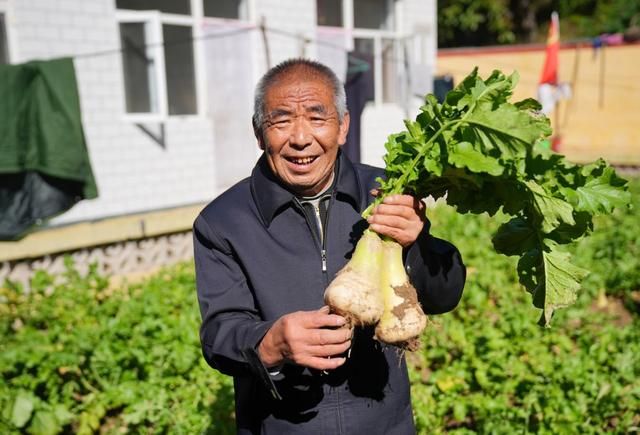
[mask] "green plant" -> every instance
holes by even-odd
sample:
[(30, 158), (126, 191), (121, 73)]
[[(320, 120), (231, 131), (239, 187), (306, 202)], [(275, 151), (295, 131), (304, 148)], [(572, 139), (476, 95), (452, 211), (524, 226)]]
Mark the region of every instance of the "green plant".
[[(640, 430), (640, 324), (638, 316), (621, 309), (617, 299), (609, 297), (606, 301), (615, 311), (601, 310), (592, 298), (599, 291), (601, 280), (585, 280), (576, 304), (558, 313), (553, 328), (541, 328), (528, 320), (536, 309), (525, 303), (530, 297), (517, 283), (513, 259), (499, 256), (489, 247), (490, 235), (506, 217), (462, 216), (440, 203), (431, 213), (434, 234), (456, 242), (470, 271), (463, 299), (453, 314), (436, 318), (424, 334), (422, 350), (410, 355), (413, 404), (419, 433), (455, 433), (510, 434), (514, 433), (567, 434), (633, 433)], [(577, 258), (582, 267), (616, 268), (615, 263), (588, 256), (598, 252), (598, 237), (579, 241), (576, 250), (584, 253)], [(621, 254), (635, 244), (640, 230), (635, 222), (622, 220), (626, 223), (614, 230), (624, 235), (618, 241)], [(621, 209), (617, 215), (605, 217), (596, 222), (596, 234), (610, 234), (612, 224), (633, 211)], [(634, 196), (638, 199), (638, 191), (634, 188)], [(583, 249), (589, 243), (591, 250)]]
[(40, 273), (34, 278), (32, 293), (26, 294), (17, 286), (10, 285), (1, 289), (0, 325), (0, 433), (27, 431), (34, 434), (54, 434), (63, 431), (84, 434), (98, 432), (152, 432), (193, 433), (209, 430), (215, 433), (233, 433), (232, 406), (232, 390), (230, 379), (212, 371), (202, 359), (197, 334), (199, 323), (192, 266), (184, 265), (159, 274), (143, 284), (114, 288), (93, 268), (87, 276), (81, 276), (69, 265), (68, 272), (59, 278)]

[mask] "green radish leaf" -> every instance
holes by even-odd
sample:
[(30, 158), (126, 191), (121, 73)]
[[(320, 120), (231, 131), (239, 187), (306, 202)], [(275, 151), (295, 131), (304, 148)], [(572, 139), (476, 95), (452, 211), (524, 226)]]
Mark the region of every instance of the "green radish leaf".
[(554, 310), (573, 304), (575, 302), (580, 285), (580, 281), (587, 275), (587, 271), (575, 265), (570, 262), (570, 255), (566, 252), (560, 250), (555, 243), (546, 243), (550, 246), (549, 251), (543, 252), (545, 285), (545, 290), (543, 316), (545, 326), (549, 324)]
[(542, 221), (542, 231), (547, 234), (559, 226), (562, 222), (571, 225), (575, 224), (573, 217), (573, 207), (568, 203), (558, 198), (552, 196), (541, 186), (531, 181), (526, 181), (525, 184), (531, 193), (533, 200), (533, 205)]
[(520, 255), (537, 247), (538, 243), (537, 234), (534, 228), (532, 228), (528, 221), (521, 217), (516, 217), (501, 225), (492, 239), (494, 249), (498, 252), (508, 256), (515, 255)]
[(464, 121), (477, 128), (481, 129), (487, 134), (492, 134), (501, 150), (509, 150), (511, 155), (526, 156), (526, 144), (531, 144), (541, 138), (550, 134), (549, 122), (547, 118), (540, 118), (533, 116), (527, 111), (518, 110), (514, 105), (504, 104), (493, 110), (487, 110), (487, 107), (481, 106), (472, 112)]
[(630, 193), (620, 190), (620, 187), (625, 185), (625, 181), (618, 177), (612, 168), (606, 168), (602, 175), (589, 181), (583, 186), (577, 188), (576, 192), (578, 200), (577, 209), (594, 214), (608, 214), (612, 212), (615, 207), (622, 207), (630, 204)]
[(479, 173), (484, 172), (496, 176), (501, 175), (504, 170), (504, 166), (501, 165), (499, 161), (492, 157), (486, 155), (479, 151), (475, 150), (472, 144), (468, 142), (461, 142), (453, 145), (448, 162), (459, 168), (466, 168), (473, 172)]
[[(584, 166), (569, 162), (562, 156), (539, 145), (551, 135), (550, 121), (540, 111), (541, 105), (531, 98), (511, 104), (510, 99), (518, 79), (518, 73), (508, 76), (496, 70), (486, 79), (481, 79), (476, 67), (458, 86), (447, 94), (441, 105), (433, 95), (428, 95), (415, 121), (405, 121), (406, 131), (391, 135), (385, 146), (386, 179), (380, 183), (382, 195), (375, 202), (382, 201), (384, 195), (399, 192), (410, 192), (419, 197), (443, 197), (461, 213), (488, 214), (493, 215), (500, 210), (514, 218), (501, 226), (493, 238), (494, 249), (506, 255), (521, 255), (517, 268), (520, 282), (533, 296), (533, 305), (543, 310), (543, 323), (548, 324), (555, 309), (573, 302), (584, 273), (570, 263), (569, 254), (559, 249), (560, 245), (571, 243), (589, 233), (593, 227), (593, 215), (612, 212), (615, 207), (627, 206), (629, 202), (626, 183), (603, 160)], [(363, 216), (371, 211), (368, 207)]]

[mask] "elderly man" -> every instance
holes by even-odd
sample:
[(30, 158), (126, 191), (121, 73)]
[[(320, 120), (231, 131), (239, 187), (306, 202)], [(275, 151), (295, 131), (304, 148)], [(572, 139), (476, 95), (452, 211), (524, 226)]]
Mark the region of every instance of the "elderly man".
[[(406, 364), (395, 348), (382, 346), (374, 340), (371, 328), (350, 328), (343, 317), (333, 314), (323, 304), (323, 293), (329, 282), (348, 260), (367, 223), (359, 215), (373, 199), (371, 190), (376, 187), (375, 178), (383, 174), (383, 170), (350, 162), (340, 151), (350, 125), (343, 87), (331, 70), (316, 62), (298, 59), (281, 63), (266, 73), (256, 88), (253, 125), (258, 144), (264, 152), (249, 177), (224, 192), (203, 210), (193, 225), (198, 296), (202, 317), (201, 340), (204, 357), (213, 368), (234, 377), (237, 430), (243, 434), (408, 434), (415, 433)], [(441, 313), (453, 309), (460, 299), (466, 273), (456, 247), (430, 235), (423, 204), (407, 194), (388, 197), (367, 222), (375, 232), (395, 238), (405, 249), (406, 267), (426, 313)]]

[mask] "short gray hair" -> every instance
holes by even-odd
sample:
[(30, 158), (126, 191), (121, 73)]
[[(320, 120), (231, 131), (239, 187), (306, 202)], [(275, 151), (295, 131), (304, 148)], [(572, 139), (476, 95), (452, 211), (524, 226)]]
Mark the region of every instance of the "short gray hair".
[(268, 70), (259, 81), (256, 87), (254, 97), (254, 111), (252, 119), (253, 127), (256, 132), (261, 132), (263, 123), (266, 116), (264, 112), (265, 108), (265, 96), (268, 89), (279, 79), (289, 74), (298, 70), (309, 76), (317, 76), (327, 81), (333, 89), (334, 102), (340, 123), (343, 119), (346, 112), (347, 114), (346, 96), (343, 84), (329, 67), (317, 61), (301, 58), (295, 58), (284, 61)]

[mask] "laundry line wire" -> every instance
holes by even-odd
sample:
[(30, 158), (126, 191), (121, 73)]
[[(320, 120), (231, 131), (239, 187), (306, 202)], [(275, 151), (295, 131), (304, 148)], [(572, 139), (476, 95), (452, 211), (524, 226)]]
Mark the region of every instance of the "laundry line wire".
[[(144, 49), (170, 46), (183, 44), (191, 42), (211, 40), (223, 38), (260, 30), (262, 27), (253, 25), (224, 32), (216, 33), (210, 33), (202, 36), (178, 39), (170, 41), (148, 43), (134, 46), (138, 49)], [(323, 46), (341, 51), (347, 54), (351, 54), (349, 58), (358, 64), (369, 63), (367, 60), (360, 57), (352, 51), (341, 45), (296, 33), (264, 26), (265, 32), (280, 35), (306, 43), (310, 43)], [(85, 59), (119, 54), (127, 50), (127, 48), (115, 48), (113, 49), (103, 50), (66, 56), (75, 59)], [(386, 55), (384, 60), (405, 65), (406, 60), (392, 56)], [(400, 38), (393, 38), (395, 41), (408, 39), (416, 35), (411, 34)]]

